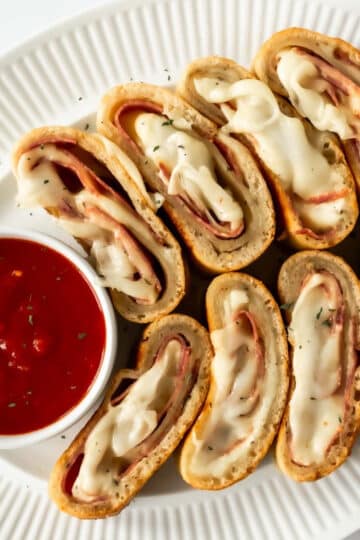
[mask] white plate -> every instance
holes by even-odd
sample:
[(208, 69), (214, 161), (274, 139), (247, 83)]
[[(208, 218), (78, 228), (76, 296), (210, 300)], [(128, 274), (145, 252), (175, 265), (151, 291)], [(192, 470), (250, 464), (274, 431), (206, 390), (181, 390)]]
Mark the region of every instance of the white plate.
[[(146, 1), (132, 0), (100, 8), (54, 28), (3, 57), (0, 61), (0, 223), (29, 227), (47, 232), (75, 245), (43, 212), (25, 212), (15, 207), (13, 181), (9, 172), (9, 151), (14, 141), (29, 128), (48, 123), (93, 124), (93, 114), (101, 94), (114, 84), (132, 79), (171, 85), (189, 60), (202, 55), (217, 54), (233, 57), (246, 66), (261, 42), (277, 29), (298, 25), (337, 35), (360, 45), (360, 8), (346, 13), (344, 6), (337, 9), (313, 0), (309, 5), (301, 0), (153, 0)], [(360, 444), (355, 445), (352, 457), (334, 474), (312, 485), (297, 485), (280, 475), (269, 456), (252, 476), (221, 493), (202, 492), (189, 489), (178, 476), (172, 459), (154, 476), (134, 502), (117, 517), (97, 522), (80, 521), (60, 513), (47, 497), (45, 481), (52, 465), (78, 426), (63, 439), (59, 437), (25, 450), (0, 453), (0, 539), (116, 540), (154, 540), (321, 539), (339, 539), (360, 527)], [(122, 346), (124, 362), (130, 343), (123, 341)], [(124, 321), (119, 327), (123, 337), (128, 326)]]

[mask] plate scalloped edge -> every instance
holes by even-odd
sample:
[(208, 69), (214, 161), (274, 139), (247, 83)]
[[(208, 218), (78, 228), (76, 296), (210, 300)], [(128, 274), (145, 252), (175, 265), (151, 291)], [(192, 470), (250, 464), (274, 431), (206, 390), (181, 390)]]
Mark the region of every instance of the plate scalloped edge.
[[(14, 141), (24, 132), (32, 127), (46, 123), (75, 123), (94, 110), (101, 94), (115, 83), (141, 79), (162, 84), (171, 84), (189, 60), (201, 55), (218, 54), (232, 57), (246, 66), (262, 41), (277, 29), (298, 25), (340, 36), (356, 44), (360, 44), (360, 14), (316, 2), (277, 0), (132, 0), (98, 8), (59, 25), (5, 55), (0, 61), (0, 184), (9, 167), (8, 154)], [(37, 489), (30, 489), (31, 478), (9, 467), (4, 459), (0, 459), (0, 538), (76, 540), (107, 539), (194, 540), (277, 539), (340, 539), (360, 526), (360, 492), (356, 487), (360, 482), (360, 444), (353, 448), (353, 456), (334, 474), (312, 485), (297, 485), (281, 476), (270, 463), (263, 466), (252, 478), (216, 495), (194, 491), (194, 497), (170, 495), (156, 499), (156, 505), (134, 501), (120, 516), (99, 522), (80, 521), (61, 514), (49, 500), (39, 481), (34, 482)]]

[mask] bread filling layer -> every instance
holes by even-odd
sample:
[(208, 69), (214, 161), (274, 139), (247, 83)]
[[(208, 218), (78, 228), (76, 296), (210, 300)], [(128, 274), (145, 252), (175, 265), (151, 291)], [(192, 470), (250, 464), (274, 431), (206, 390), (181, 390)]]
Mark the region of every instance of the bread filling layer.
[(189, 472), (194, 476), (207, 478), (211, 477), (220, 478), (236, 473), (237, 463), (247, 457), (255, 441), (260, 438), (268, 419), (269, 411), (273, 404), (276, 395), (278, 382), (275, 362), (268, 363), (268, 358), (275, 353), (275, 343), (263, 343), (256, 319), (251, 310), (251, 301), (248, 293), (241, 288), (229, 292), (224, 301), (224, 326), (210, 333), (215, 352), (211, 376), (214, 387), (211, 402), (200, 417), (192, 432), (192, 443), (194, 448), (189, 465)]
[[(101, 284), (119, 291), (144, 304), (154, 304), (159, 296), (162, 286), (147, 252), (158, 258), (160, 246), (151, 230), (130, 204), (114, 192), (112, 198), (105, 194), (109, 189), (96, 174), (67, 149), (51, 144), (41, 144), (22, 154), (18, 164), (18, 202), (24, 207), (41, 206), (51, 211), (63, 228), (89, 246), (90, 254), (95, 260), (97, 270), (102, 277)], [(77, 177), (77, 186), (75, 190), (68, 189), (59, 171), (59, 166)], [(161, 257), (166, 257), (166, 250), (161, 249)]]
[(289, 331), (289, 338), (293, 347), (293, 372), (295, 380), (295, 386), (289, 405), (289, 432), (292, 460), (296, 463), (306, 466), (322, 463), (343, 424), (345, 409), (345, 390), (342, 358), (344, 331), (344, 302), (341, 288), (335, 276), (325, 270), (308, 275), (302, 285), (301, 291), (293, 309)]
[(133, 132), (135, 141), (159, 169), (161, 178), (169, 195), (178, 196), (194, 214), (198, 216), (206, 227), (217, 236), (232, 238), (239, 236), (244, 228), (244, 217), (242, 208), (231, 192), (220, 184), (217, 178), (214, 161), (207, 144), (196, 137), (176, 127), (175, 123), (163, 115), (147, 112), (140, 112), (134, 116)]
[[(109, 404), (105, 413), (87, 437), (84, 450), (84, 455), (78, 475), (72, 488), (72, 495), (83, 502), (113, 495), (127, 486), (119, 486), (119, 478), (141, 459), (149, 454), (159, 441), (154, 438), (161, 423), (170, 411), (180, 413), (178, 399), (183, 399), (186, 378), (191, 367), (187, 350), (182, 337), (176, 335), (168, 340), (160, 349), (151, 368), (133, 382), (123, 397)], [(174, 427), (172, 423), (167, 428)], [(186, 393), (190, 390), (186, 388)]]
[(347, 190), (342, 177), (336, 168), (331, 166), (321, 151), (310, 140), (301, 121), (282, 113), (274, 94), (263, 82), (253, 79), (246, 79), (231, 83), (215, 78), (202, 77), (194, 79), (195, 89), (200, 96), (210, 103), (218, 104), (228, 122), (223, 128), (226, 132), (245, 134), (250, 136), (263, 163), (276, 174), (281, 181), (284, 189), (290, 196), (295, 210), (304, 224), (314, 230), (321, 232), (335, 227), (342, 218), (345, 201), (344, 196)]
[(277, 73), (282, 85), (286, 90), (293, 105), (301, 115), (309, 119), (318, 130), (328, 130), (334, 132), (343, 140), (360, 137), (360, 87), (337, 69), (315, 54), (308, 53), (305, 49), (293, 47), (282, 51), (278, 55)]

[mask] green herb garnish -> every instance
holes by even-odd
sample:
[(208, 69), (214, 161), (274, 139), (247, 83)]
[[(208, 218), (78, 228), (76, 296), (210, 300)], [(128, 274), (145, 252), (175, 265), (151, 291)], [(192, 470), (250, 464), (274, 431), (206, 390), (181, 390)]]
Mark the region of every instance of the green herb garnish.
[(169, 119), (161, 124), (163, 125), (161, 126), (169, 126), (170, 124), (170, 127), (173, 123), (174, 121), (173, 119)]
[(332, 326), (332, 323), (330, 318), (327, 319), (322, 322), (322, 325), (330, 327)]
[(319, 320), (322, 312), (323, 310), (323, 308), (321, 307), (316, 315), (316, 319)]
[(153, 152), (157, 151), (160, 147), (161, 146), (157, 145), (153, 147)]
[(293, 307), (294, 303), (295, 302), (288, 302), (290, 303), (285, 303), (281, 305), (280, 304), (280, 309), (285, 311), (291, 309)]

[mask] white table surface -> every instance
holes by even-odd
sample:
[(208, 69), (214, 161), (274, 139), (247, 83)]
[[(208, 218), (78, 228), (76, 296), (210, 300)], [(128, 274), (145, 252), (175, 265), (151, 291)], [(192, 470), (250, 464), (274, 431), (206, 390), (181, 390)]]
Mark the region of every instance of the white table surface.
[[(52, 0), (0, 0), (0, 55), (29, 38), (46, 29), (51, 25), (69, 17), (74, 16), (86, 10), (99, 6), (109, 2), (109, 0), (61, 0), (57, 3)], [(352, 6), (359, 6), (360, 0), (342, 0), (342, 5), (346, 5), (350, 10)], [(346, 539), (347, 540), (360, 540), (360, 530)], [(327, 0), (327, 4), (339, 5), (339, 0)]]

